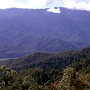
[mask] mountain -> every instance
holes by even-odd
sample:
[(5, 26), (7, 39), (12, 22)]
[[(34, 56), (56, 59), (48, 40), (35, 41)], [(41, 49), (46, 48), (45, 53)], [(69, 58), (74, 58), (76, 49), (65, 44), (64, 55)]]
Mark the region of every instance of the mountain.
[[(17, 57), (20, 57), (31, 53), (38, 52), (60, 52), (61, 50), (61, 52), (70, 50), (75, 49), (77, 49), (75, 46), (67, 42), (57, 39), (42, 38), (38, 39), (40, 40), (36, 40), (32, 42), (31, 43), (32, 39), (31, 38), (31, 42), (29, 38), (28, 41), (26, 37), (26, 40), (24, 37), (24, 40), (19, 41), (14, 44), (8, 45), (9, 44), (5, 44), (5, 47), (4, 44), (0, 47), (2, 47), (4, 48), (1, 48), (1, 50), (0, 54), (1, 52), (0, 57), (3, 58), (10, 58), (11, 56), (11, 58), (19, 56)], [(7, 45), (9, 46), (6, 46)]]
[[(78, 64), (81, 64), (83, 63), (80, 63), (79, 62), (83, 61), (82, 60), (82, 59), (86, 59), (87, 62), (87, 59), (85, 58), (89, 57), (90, 60), (90, 47), (87, 48), (79, 50), (67, 51), (68, 52), (58, 53), (40, 53), (42, 52), (32, 54), (32, 55), (25, 56), (17, 59), (13, 59), (5, 61), (1, 61), (0, 63), (0, 67), (2, 65), (6, 65), (8, 67), (18, 70), (28, 68), (33, 68), (37, 67), (52, 70), (50, 69), (55, 69), (64, 68), (71, 65), (71, 66), (75, 67), (79, 68), (77, 67), (79, 66), (79, 67), (80, 69), (80, 65), (79, 65)], [(78, 63), (76, 65), (77, 61)]]
[(70, 10), (66, 8), (59, 8), (61, 9), (61, 13), (57, 14), (58, 13), (47, 12), (47, 9), (21, 9), (13, 8), (11, 9), (0, 9), (0, 58), (4, 58), (19, 57), (36, 52), (40, 51), (43, 52), (60, 52), (64, 51), (77, 49), (85, 47), (90, 46), (90, 40), (87, 38), (90, 38), (90, 34), (89, 36), (90, 30), (90, 12), (77, 10)]

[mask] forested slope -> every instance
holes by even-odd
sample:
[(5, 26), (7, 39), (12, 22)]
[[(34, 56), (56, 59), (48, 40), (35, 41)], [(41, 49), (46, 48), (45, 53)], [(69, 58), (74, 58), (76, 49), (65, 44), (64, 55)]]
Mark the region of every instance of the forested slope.
[(58, 53), (43, 53), (41, 52), (32, 54), (32, 55), (25, 56), (17, 59), (13, 59), (5, 61), (2, 61), (0, 64), (1, 65), (5, 65), (12, 68), (16, 68), (20, 69), (27, 68), (33, 68), (37, 67), (47, 69), (56, 69), (68, 66), (69, 65), (75, 63), (73, 62), (77, 62), (85, 58), (89, 57), (90, 49), (90, 47), (87, 48), (79, 50), (67, 51), (68, 52)]

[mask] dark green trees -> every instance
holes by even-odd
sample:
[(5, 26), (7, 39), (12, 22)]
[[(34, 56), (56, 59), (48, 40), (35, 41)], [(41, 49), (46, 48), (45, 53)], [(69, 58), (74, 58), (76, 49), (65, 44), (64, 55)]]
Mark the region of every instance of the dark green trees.
[(1, 76), (2, 74), (1, 78), (0, 82), (1, 80), (0, 85), (0, 90), (13, 90), (11, 88), (13, 81), (13, 76), (18, 73), (14, 70), (9, 69), (11, 68), (6, 68), (6, 66), (1, 66), (0, 71), (1, 74), (2, 72)]

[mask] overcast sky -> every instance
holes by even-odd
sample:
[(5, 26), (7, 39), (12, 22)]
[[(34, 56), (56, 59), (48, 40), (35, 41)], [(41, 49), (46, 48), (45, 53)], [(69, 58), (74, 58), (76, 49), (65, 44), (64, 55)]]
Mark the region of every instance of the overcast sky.
[[(34, 9), (39, 8), (37, 9), (46, 8), (51, 8), (47, 11), (51, 11), (56, 9), (52, 7), (64, 7), (71, 9), (85, 10), (90, 11), (90, 0), (0, 0), (0, 8), (2, 9), (15, 7), (20, 8), (33, 8)], [(57, 8), (55, 12), (60, 13), (60, 9), (58, 8)]]

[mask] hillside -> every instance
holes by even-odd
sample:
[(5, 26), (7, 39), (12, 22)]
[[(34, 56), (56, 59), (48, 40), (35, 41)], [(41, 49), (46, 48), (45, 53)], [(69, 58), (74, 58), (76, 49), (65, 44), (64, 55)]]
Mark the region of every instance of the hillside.
[[(1, 61), (0, 64), (1, 65), (7, 65), (5, 66), (15, 69), (19, 69), (17, 70), (21, 69), (30, 68), (40, 67), (38, 68), (50, 69), (48, 70), (53, 69), (57, 69), (69, 66), (73, 64), (74, 62), (74, 65), (77, 61), (78, 62), (83, 59), (88, 57), (90, 52), (90, 47), (86, 48), (81, 50), (69, 51), (61, 53), (41, 53), (41, 52), (30, 55), (16, 59), (13, 59), (5, 61)], [(77, 63), (76, 65), (78, 65)]]
[[(78, 48), (73, 45), (67, 42), (57, 39), (42, 38), (41, 38), (38, 40), (33, 41), (31, 40), (32, 41), (27, 40), (29, 38), (26, 38), (26, 39), (25, 43), (23, 45), (24, 40), (21, 41), (23, 42), (19, 41), (12, 45), (8, 45), (8, 43), (4, 44), (2, 44), (1, 48), (2, 46), (0, 53), (1, 53), (0, 56), (2, 58), (11, 58), (19, 56), (18, 57), (24, 56), (35, 52), (61, 52), (71, 50), (76, 49)], [(7, 45), (9, 46), (6, 46)]]
[(87, 38), (90, 38), (90, 34), (89, 36), (90, 30), (90, 12), (84, 11), (74, 10), (70, 10), (66, 8), (59, 8), (61, 9), (61, 13), (60, 14), (48, 12), (46, 10), (48, 9), (21, 9), (14, 8), (10, 9), (0, 9), (0, 58), (6, 58), (19, 57), (36, 52), (40, 51), (47, 52), (60, 52), (65, 51), (72, 50), (85, 47), (90, 46), (90, 40)]
[[(59, 90), (68, 90), (66, 89), (75, 90), (90, 90), (90, 47), (79, 50), (75, 50), (61, 53), (41, 53), (41, 52), (30, 55), (16, 59), (9, 60), (5, 61), (1, 61), (0, 63), (1, 68), (0, 69), (0, 84), (1, 90), (4, 90), (5, 87), (8, 90), (31, 90), (29, 89), (38, 90), (54, 90), (52, 89)], [(2, 65), (7, 65), (5, 66), (1, 66)], [(3, 86), (3, 82), (5, 83)], [(16, 72), (17, 70), (18, 72), (18, 73)], [(13, 69), (15, 70), (12, 70)]]

